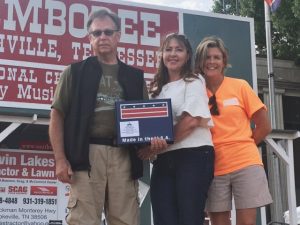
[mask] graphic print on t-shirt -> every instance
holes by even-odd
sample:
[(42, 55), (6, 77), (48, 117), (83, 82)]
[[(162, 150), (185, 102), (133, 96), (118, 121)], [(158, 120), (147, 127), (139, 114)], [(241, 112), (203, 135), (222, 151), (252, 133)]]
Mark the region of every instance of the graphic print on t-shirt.
[(114, 137), (116, 133), (115, 122), (115, 114), (114, 110), (115, 106), (115, 101), (123, 100), (123, 92), (121, 86), (120, 86), (117, 78), (118, 74), (118, 65), (111, 65), (101, 64), (103, 73), (102, 73), (96, 100), (95, 113), (92, 119), (91, 128), (91, 137)]
[(111, 75), (106, 74), (102, 74), (102, 75), (100, 83), (99, 91), (97, 94), (95, 112), (106, 110), (113, 110), (115, 101), (118, 101), (122, 99), (122, 90), (116, 78)]

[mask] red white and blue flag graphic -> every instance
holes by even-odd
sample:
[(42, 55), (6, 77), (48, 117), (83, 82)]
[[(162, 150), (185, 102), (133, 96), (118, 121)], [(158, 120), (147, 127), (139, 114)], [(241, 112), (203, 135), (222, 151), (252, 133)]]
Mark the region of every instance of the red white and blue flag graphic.
[(265, 0), (270, 7), (271, 8), (271, 12), (275, 12), (279, 6), (281, 2), (281, 0)]
[(150, 100), (124, 101), (116, 101), (115, 104), (116, 114), (117, 136), (117, 143), (120, 145), (124, 144), (145, 143), (150, 143), (154, 137), (158, 137), (164, 139), (169, 143), (173, 143), (174, 140), (173, 123), (171, 99), (152, 99)]
[(168, 109), (167, 102), (156, 102), (154, 103), (145, 103), (125, 104), (120, 104), (121, 118), (122, 119), (138, 119), (147, 118), (164, 117), (168, 117), (169, 115)]

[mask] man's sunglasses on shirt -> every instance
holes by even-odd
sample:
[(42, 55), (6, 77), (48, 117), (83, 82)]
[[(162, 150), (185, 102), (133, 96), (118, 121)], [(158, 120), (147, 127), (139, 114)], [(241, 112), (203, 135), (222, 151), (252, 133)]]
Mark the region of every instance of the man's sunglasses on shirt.
[(210, 111), (211, 115), (220, 115), (216, 100), (216, 96), (214, 95), (212, 95), (209, 99), (209, 104), (211, 107), (210, 106)]

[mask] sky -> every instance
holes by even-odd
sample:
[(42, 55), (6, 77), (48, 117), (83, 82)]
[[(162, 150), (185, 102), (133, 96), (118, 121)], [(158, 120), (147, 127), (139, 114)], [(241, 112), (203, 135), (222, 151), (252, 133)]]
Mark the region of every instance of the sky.
[(137, 2), (156, 5), (170, 6), (176, 8), (180, 8), (194, 10), (200, 11), (209, 12), (212, 10), (213, 0), (124, 0), (126, 1)]

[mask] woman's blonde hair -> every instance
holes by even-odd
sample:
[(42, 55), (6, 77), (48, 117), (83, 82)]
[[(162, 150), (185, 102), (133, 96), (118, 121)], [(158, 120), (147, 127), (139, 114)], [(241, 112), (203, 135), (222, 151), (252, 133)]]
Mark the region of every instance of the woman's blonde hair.
[(195, 58), (194, 72), (197, 74), (201, 74), (204, 75), (204, 67), (205, 61), (207, 57), (209, 47), (210, 48), (218, 48), (221, 52), (223, 56), (223, 61), (225, 66), (222, 72), (224, 72), (224, 70), (228, 65), (228, 52), (222, 39), (219, 38), (215, 36), (208, 36), (210, 37), (205, 37), (199, 44), (196, 49)]

